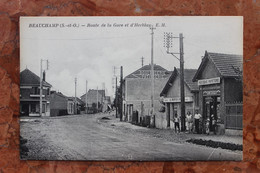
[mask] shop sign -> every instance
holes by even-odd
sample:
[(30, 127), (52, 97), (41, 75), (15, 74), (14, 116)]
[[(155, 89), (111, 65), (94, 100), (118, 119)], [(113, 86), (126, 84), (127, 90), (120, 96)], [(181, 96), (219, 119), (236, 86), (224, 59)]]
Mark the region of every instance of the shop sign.
[[(165, 98), (164, 97), (163, 102), (169, 103), (170, 102), (181, 102), (181, 98), (179, 97), (173, 97), (171, 98)], [(185, 97), (185, 102), (192, 102), (193, 100), (193, 98), (191, 97)]]
[(215, 77), (217, 78), (212, 78), (208, 79), (198, 80), (198, 84), (199, 86), (202, 85), (207, 85), (220, 83), (220, 77)]
[(209, 91), (203, 91), (203, 96), (213, 96), (218, 95), (216, 96), (220, 95), (220, 90), (213, 90)]

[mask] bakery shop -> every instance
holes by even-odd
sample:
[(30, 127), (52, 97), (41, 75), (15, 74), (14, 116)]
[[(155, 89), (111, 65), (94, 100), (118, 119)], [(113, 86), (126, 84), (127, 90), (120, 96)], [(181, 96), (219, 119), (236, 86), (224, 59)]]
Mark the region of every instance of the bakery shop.
[(242, 55), (228, 54), (216, 53), (206, 52), (198, 69), (193, 78), (193, 82), (197, 82), (199, 87), (199, 111), (202, 116), (202, 126), (201, 131), (205, 132), (205, 125), (208, 120), (209, 124), (209, 130), (216, 132), (219, 134), (233, 134), (242, 135), (242, 131), (243, 125), (242, 126), (243, 114), (243, 79), (242, 75), (243, 59)]

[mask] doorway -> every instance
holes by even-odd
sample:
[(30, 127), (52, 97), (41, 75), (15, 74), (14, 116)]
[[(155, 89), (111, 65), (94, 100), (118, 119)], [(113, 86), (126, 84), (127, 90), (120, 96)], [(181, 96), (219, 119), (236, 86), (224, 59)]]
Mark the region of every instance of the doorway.
[(220, 102), (220, 97), (218, 96), (208, 96), (204, 98), (205, 111), (205, 115), (203, 116), (204, 120), (209, 120), (209, 127), (210, 131), (214, 131), (214, 125), (218, 120), (219, 114), (218, 116), (219, 112), (218, 109)]
[(28, 116), (29, 116), (29, 104), (22, 104), (22, 106), (21, 115)]

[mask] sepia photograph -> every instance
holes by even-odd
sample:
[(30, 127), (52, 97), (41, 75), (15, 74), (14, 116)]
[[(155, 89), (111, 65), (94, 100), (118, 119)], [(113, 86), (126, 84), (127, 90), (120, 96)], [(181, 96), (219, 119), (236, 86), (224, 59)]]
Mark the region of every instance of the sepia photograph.
[(145, 161), (241, 161), (243, 157), (243, 16), (200, 16), (196, 17), (186, 16), (162, 16), (112, 17), (20, 17), (20, 159), (25, 160), (58, 160)]

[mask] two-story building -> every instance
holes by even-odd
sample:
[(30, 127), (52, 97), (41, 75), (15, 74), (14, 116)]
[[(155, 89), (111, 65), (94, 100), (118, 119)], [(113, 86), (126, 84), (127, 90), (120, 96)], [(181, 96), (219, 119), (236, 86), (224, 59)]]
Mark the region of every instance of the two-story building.
[[(133, 114), (134, 111), (137, 111), (139, 115), (136, 121), (140, 122), (143, 117), (147, 115), (151, 115), (151, 97), (152, 93), (151, 82), (151, 65), (145, 65), (132, 73), (128, 75), (124, 78), (123, 89), (123, 119), (127, 121), (132, 122)], [(158, 114), (160, 107), (160, 93), (168, 79), (170, 75), (170, 72), (159, 65), (154, 64), (154, 114)]]
[(91, 113), (102, 112), (103, 110), (105, 99), (105, 90), (89, 89), (87, 93), (87, 103), (85, 103), (86, 101), (86, 94), (84, 94), (80, 97), (81, 101), (83, 101), (84, 102), (87, 109), (87, 113)]
[[(40, 116), (40, 77), (28, 69), (27, 68), (21, 72), (20, 75), (20, 109), (21, 115), (30, 116)], [(50, 94), (51, 84), (45, 81), (45, 73), (43, 73), (42, 88), (42, 116), (50, 116), (50, 102), (49, 98)]]

